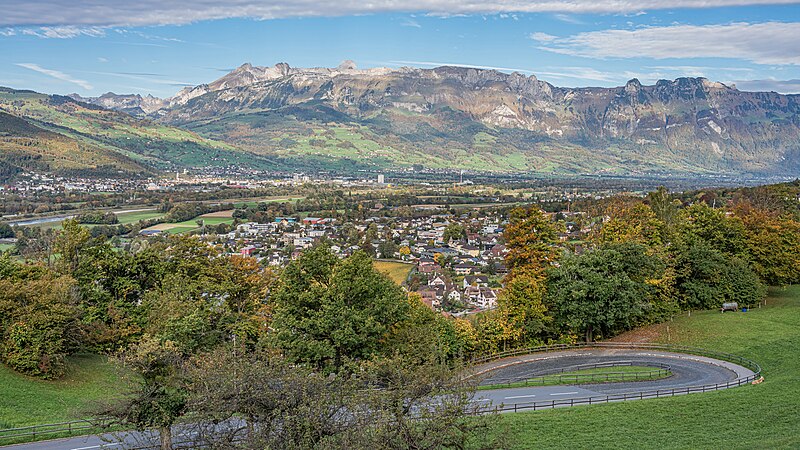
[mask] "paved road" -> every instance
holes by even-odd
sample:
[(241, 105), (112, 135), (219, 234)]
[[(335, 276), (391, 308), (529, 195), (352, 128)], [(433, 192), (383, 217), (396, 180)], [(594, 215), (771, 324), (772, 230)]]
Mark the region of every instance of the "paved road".
[[(739, 365), (704, 357), (659, 351), (622, 349), (586, 349), (534, 354), (495, 361), (476, 367), (482, 379), (481, 384), (493, 384), (527, 378), (558, 369), (588, 364), (613, 362), (656, 363), (669, 365), (673, 375), (667, 378), (649, 381), (551, 386), (527, 387), (477, 391), (475, 401), (489, 408), (496, 405), (508, 405), (557, 400), (579, 399), (623, 393), (677, 388), (724, 383), (752, 375), (752, 371)], [(109, 435), (102, 438), (94, 436), (72, 438), (9, 446), (15, 450), (75, 450), (118, 449), (139, 447), (148, 439), (141, 433), (132, 433), (120, 439)]]
[(557, 400), (568, 400), (644, 391), (666, 390), (724, 383), (753, 375), (752, 371), (736, 364), (704, 357), (659, 351), (618, 349), (585, 349), (529, 355), (505, 359), (485, 364), (476, 368), (476, 372), (481, 372), (481, 384), (486, 385), (518, 381), (542, 374), (551, 373), (557, 369), (597, 363), (628, 362), (636, 364), (658, 363), (668, 365), (673, 375), (663, 379), (633, 382), (620, 382), (554, 386), (526, 387), (478, 391), (477, 401), (495, 405), (508, 405)]

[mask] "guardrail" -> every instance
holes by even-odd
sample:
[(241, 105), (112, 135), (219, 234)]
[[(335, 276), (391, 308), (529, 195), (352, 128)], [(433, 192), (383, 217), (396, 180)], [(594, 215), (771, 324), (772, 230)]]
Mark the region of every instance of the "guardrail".
[(84, 420), (72, 421), (21, 427), (0, 430), (0, 442), (18, 440), (23, 438), (26, 440), (36, 440), (37, 438), (48, 437), (55, 435), (60, 435), (69, 436), (86, 434), (88, 430), (98, 430), (96, 421)]
[(485, 408), (483, 412), (505, 412), (527, 410), (548, 409), (588, 404), (593, 404), (666, 397), (694, 393), (707, 392), (736, 387), (762, 380), (761, 369), (760, 365), (753, 361), (737, 355), (692, 347), (661, 344), (650, 344), (632, 343), (603, 342), (599, 343), (562, 344), (507, 351), (483, 356), (472, 360), (472, 365), (481, 364), (509, 357), (566, 350), (598, 348), (657, 350), (712, 358), (737, 364), (750, 370), (754, 374), (723, 383), (668, 389), (638, 391), (616, 394), (559, 400), (494, 405)]

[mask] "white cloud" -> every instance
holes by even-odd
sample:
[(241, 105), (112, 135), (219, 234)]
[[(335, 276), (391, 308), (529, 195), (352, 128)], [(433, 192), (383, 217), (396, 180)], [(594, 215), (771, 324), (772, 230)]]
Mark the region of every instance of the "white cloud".
[(651, 27), (633, 30), (606, 30), (587, 32), (568, 37), (556, 39), (541, 45), (540, 49), (562, 54), (600, 59), (619, 58), (652, 58), (657, 59), (680, 58), (727, 58), (745, 60), (760, 64), (800, 64), (800, 47), (796, 38), (800, 35), (800, 22), (766, 22), (762, 23), (735, 23), (723, 25), (679, 25), (663, 27)]
[[(205, 20), (245, 17), (260, 19), (402, 12), (424, 12), (437, 15), (450, 16), (462, 14), (527, 13), (579, 14), (588, 13), (637, 13), (642, 11), (662, 9), (703, 8), (750, 5), (783, 4), (795, 4), (797, 0), (546, 0), (374, 0), (367, 2), (355, 0), (233, 0), (226, 2), (215, 0), (139, 0), (135, 1), (21, 0), (4, 0), (0, 26), (70, 25), (77, 26), (138, 26), (188, 23)], [(573, 17), (563, 16), (570, 21)]]
[(800, 93), (800, 79), (782, 80), (764, 79), (762, 80), (742, 80), (730, 82), (735, 85), (738, 89), (746, 91), (773, 91), (785, 94), (796, 94)]
[(541, 32), (534, 32), (529, 35), (530, 40), (531, 39), (540, 42), (550, 42), (555, 40), (559, 38), (556, 36)]
[(17, 66), (38, 72), (59, 80), (75, 84), (87, 90), (93, 89), (93, 86), (85, 80), (76, 79), (69, 75), (59, 71), (45, 68), (33, 63), (16, 63)]
[(105, 36), (105, 30), (100, 27), (88, 27), (66, 26), (54, 26), (52, 27), (26, 28), (21, 30), (21, 34), (26, 35), (30, 35), (45, 38), (67, 39), (82, 36), (98, 37)]
[(563, 14), (554, 14), (554, 18), (558, 20), (566, 23), (580, 25), (580, 24), (584, 24), (584, 22), (577, 18), (571, 15), (565, 14), (561, 13)]
[(421, 24), (417, 21), (413, 19), (409, 18), (405, 19), (400, 25), (405, 27), (422, 28)]

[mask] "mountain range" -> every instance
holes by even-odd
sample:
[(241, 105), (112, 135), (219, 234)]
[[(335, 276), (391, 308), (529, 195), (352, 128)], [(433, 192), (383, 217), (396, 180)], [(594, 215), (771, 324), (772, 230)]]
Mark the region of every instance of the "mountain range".
[[(614, 88), (563, 88), (523, 74), (460, 67), (359, 69), (349, 60), (334, 68), (293, 68), (284, 62), (268, 68), (245, 64), (211, 83), (185, 88), (169, 99), (147, 96), (106, 94), (92, 99), (70, 94), (71, 104), (85, 115), (92, 106), (118, 121), (174, 130), (195, 144), (176, 160), (166, 146), (148, 150), (122, 149), (155, 161), (137, 160), (132, 154), (119, 153), (141, 165), (157, 169), (159, 164), (195, 167), (199, 164), (219, 165), (245, 163), (268, 169), (339, 170), (421, 167), (546, 174), (645, 174), (795, 176), (800, 170), (800, 96), (765, 92), (748, 92), (702, 78), (680, 78), (643, 86), (636, 78)], [(0, 111), (29, 121), (25, 111), (11, 110), (0, 100)], [(225, 153), (217, 162), (210, 149)], [(186, 158), (186, 153), (198, 152), (199, 158)]]

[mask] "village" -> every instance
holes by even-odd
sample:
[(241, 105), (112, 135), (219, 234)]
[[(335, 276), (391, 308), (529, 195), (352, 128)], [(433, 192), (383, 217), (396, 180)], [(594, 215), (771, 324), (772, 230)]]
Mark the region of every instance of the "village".
[[(364, 251), (376, 258), (378, 264), (388, 265), (404, 276), (397, 280), (407, 291), (417, 293), (427, 306), (446, 315), (461, 316), (493, 309), (497, 306), (498, 293), (503, 284), (502, 280), (507, 271), (504, 260), (507, 251), (502, 239), (507, 220), (501, 213), (485, 211), (480, 215), (439, 213), (417, 218), (371, 217), (355, 223), (320, 217), (278, 217), (268, 223), (246, 222), (238, 224), (226, 233), (205, 235), (205, 239), (224, 248), (227, 252), (257, 258), (264, 266), (283, 267), (298, 257), (303, 250), (321, 243), (326, 245), (341, 259), (357, 251)], [(562, 242), (577, 242), (589, 229), (577, 229), (574, 223), (568, 222), (566, 232), (559, 234)]]

